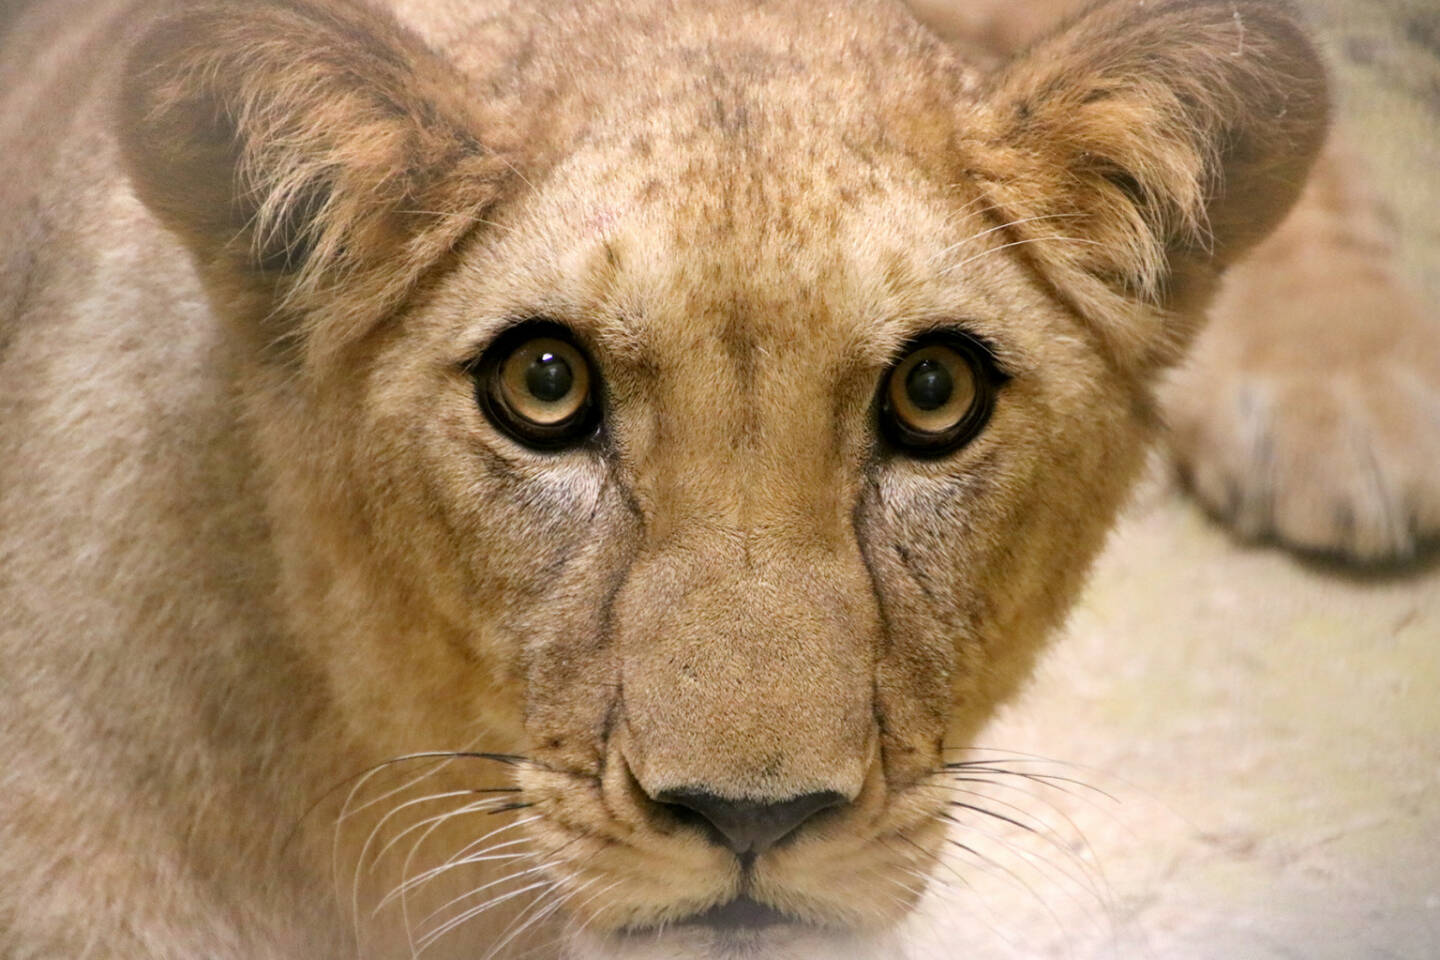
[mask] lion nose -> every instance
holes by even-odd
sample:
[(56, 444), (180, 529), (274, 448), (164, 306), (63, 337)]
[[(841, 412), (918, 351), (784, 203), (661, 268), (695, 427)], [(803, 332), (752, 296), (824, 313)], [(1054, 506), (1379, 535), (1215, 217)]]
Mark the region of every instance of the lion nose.
[(737, 854), (743, 855), (761, 853), (798, 829), (804, 822), (823, 810), (845, 803), (846, 796), (832, 791), (810, 793), (779, 802), (732, 800), (700, 790), (671, 790), (654, 797), (658, 802), (684, 811), (684, 815), (696, 815), (711, 827), (722, 843)]

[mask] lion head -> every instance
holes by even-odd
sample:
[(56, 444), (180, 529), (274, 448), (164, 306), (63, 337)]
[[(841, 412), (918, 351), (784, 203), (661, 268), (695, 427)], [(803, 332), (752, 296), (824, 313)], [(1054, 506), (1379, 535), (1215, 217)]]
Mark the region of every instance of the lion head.
[(1110, 0), (1004, 67), (980, 71), (890, 2), (787, 3), (398, 4), (394, 15), (338, 0), (192, 6), (156, 25), (133, 56), (122, 93), (124, 154), (140, 197), (191, 249), (219, 317), (253, 347), (240, 381), (292, 638), (321, 669), (346, 738), (376, 756), (464, 744), (513, 755), (527, 876), (598, 951), (695, 949), (884, 931), (911, 909), (951, 822), (944, 762), (1024, 680), (1043, 640), (1067, 610), (1137, 469), (1154, 420), (1150, 385), (1189, 341), (1220, 271), (1271, 228), (1291, 203), (1323, 135), (1323, 70), (1285, 5), (1257, 0)]

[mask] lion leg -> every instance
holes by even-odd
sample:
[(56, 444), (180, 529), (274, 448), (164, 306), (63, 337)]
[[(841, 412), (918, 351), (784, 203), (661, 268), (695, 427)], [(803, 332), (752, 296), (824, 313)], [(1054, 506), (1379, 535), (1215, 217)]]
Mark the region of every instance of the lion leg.
[(1164, 397), (1173, 454), (1181, 474), (1205, 506), (1246, 537), (1273, 538), (1300, 550), (1335, 554), (1359, 561), (1403, 560), (1413, 554), (1418, 544), (1440, 532), (1440, 327), (1392, 272), (1392, 245), (1378, 203), (1362, 190), (1356, 163), (1331, 146), (1320, 160), (1301, 200), (1280, 228), (1228, 274), (1189, 362), (1177, 372)]

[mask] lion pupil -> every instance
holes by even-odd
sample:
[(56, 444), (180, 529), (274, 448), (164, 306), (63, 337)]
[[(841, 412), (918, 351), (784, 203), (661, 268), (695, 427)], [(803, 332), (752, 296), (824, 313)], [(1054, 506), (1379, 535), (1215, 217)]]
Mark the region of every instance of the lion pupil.
[(535, 398), (548, 403), (557, 401), (565, 397), (574, 385), (574, 374), (566, 360), (550, 352), (540, 354), (530, 365), (525, 374), (526, 387)]
[(909, 399), (919, 410), (930, 411), (938, 409), (949, 401), (953, 393), (954, 383), (951, 375), (944, 365), (932, 359), (925, 359), (916, 363), (906, 378), (906, 391)]

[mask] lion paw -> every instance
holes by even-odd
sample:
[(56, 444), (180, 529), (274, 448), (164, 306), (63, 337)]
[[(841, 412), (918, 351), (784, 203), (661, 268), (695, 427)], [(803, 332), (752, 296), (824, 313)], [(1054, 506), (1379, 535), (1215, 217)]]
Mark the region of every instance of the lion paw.
[[(1202, 335), (1191, 364), (1178, 373), (1166, 398), (1173, 452), (1182, 476), (1205, 506), (1247, 538), (1271, 537), (1302, 551), (1336, 554), (1361, 562), (1401, 561), (1411, 557), (1422, 542), (1440, 536), (1440, 325), (1426, 323), (1407, 292), (1381, 274), (1338, 271), (1345, 282), (1331, 285), (1316, 277), (1310, 289), (1289, 288), (1279, 299), (1265, 282), (1221, 299), (1213, 328)], [(1254, 293), (1267, 293), (1263, 306)]]
[(1360, 561), (1400, 560), (1412, 556), (1419, 542), (1440, 533), (1440, 378), (1426, 377), (1398, 357), (1383, 369), (1287, 376), (1243, 375), (1218, 384), (1208, 397), (1188, 396), (1172, 408), (1173, 451), (1183, 474), (1201, 502), (1247, 537), (1272, 537), (1301, 550), (1341, 554)]

